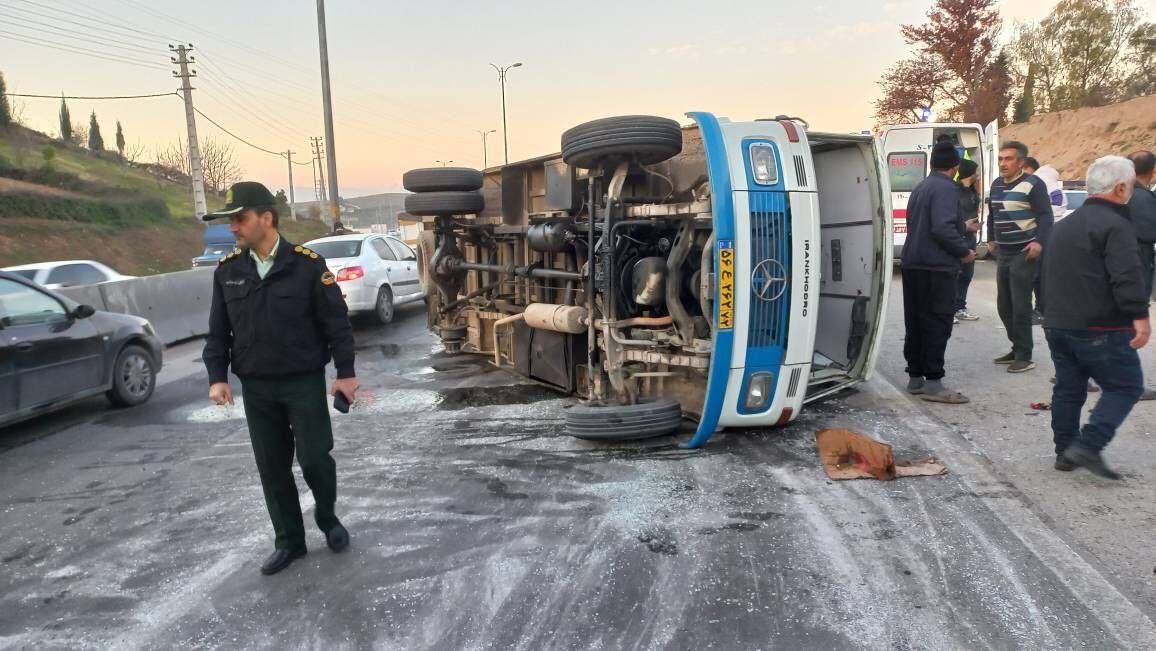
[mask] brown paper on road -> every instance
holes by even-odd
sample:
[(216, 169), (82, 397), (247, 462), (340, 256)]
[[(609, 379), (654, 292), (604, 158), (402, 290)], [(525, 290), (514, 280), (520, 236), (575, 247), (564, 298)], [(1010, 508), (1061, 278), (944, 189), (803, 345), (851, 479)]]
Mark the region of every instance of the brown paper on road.
[(816, 438), (820, 459), (828, 476), (835, 480), (868, 479), (887, 481), (900, 477), (929, 476), (945, 474), (948, 469), (933, 458), (920, 462), (895, 462), (890, 445), (845, 429), (826, 429), (817, 433)]

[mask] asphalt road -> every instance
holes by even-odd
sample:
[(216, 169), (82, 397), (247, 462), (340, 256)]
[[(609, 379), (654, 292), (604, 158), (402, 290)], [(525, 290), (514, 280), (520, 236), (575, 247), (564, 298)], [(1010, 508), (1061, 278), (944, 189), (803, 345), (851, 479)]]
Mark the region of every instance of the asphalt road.
[[(1152, 648), (1156, 643), (1150, 616), (1063, 538), (1020, 488), (958, 431), (881, 380), (809, 410), (788, 429), (727, 433), (696, 453), (678, 449), (678, 437), (608, 447), (562, 436), (561, 413), (570, 400), (492, 369), (479, 357), (447, 357), (424, 331), (424, 315), (410, 307), (389, 328), (358, 326), (359, 368), (366, 396), (350, 415), (334, 415), (340, 515), (353, 534), (353, 546), (340, 556), (329, 553), (319, 532), (310, 532), (311, 554), (278, 576), (262, 577), (256, 569), (273, 542), (240, 409), (209, 405), (194, 345), (177, 347), (153, 401), (135, 410), (109, 411), (97, 400), (31, 424), (0, 431), (0, 648), (148, 647), (467, 649), (854, 648), (883, 649), (1026, 648)], [(840, 425), (890, 441), (905, 458), (937, 456), (952, 469), (948, 476), (891, 481), (828, 482), (816, 459), (814, 432)]]

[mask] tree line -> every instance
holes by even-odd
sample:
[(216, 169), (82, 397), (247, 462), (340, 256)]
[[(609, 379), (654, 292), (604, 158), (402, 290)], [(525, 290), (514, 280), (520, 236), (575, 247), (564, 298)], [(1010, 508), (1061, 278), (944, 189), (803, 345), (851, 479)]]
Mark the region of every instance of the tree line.
[(913, 55), (891, 66), (878, 82), (883, 94), (875, 103), (875, 117), (880, 125), (920, 121), (926, 108), (932, 110), (940, 119), (986, 124), (994, 120), (1024, 122), (1037, 112), (1048, 112), (1109, 104), (1156, 93), (1156, 23), (1150, 22), (1134, 0), (1061, 0), (1049, 15), (1038, 22), (1014, 25), (1010, 39), (1002, 40), (1004, 25), (994, 0), (936, 0), (922, 25), (901, 25), (903, 39), (914, 48)]
[[(232, 145), (210, 138), (201, 138), (199, 145), (206, 189), (220, 193), (242, 177), (243, 171), (239, 165)], [(59, 140), (78, 148), (85, 148), (97, 154), (108, 151), (96, 113), (92, 110), (87, 124), (73, 121), (66, 98), (62, 95), (58, 113)], [(154, 164), (162, 168), (170, 176), (182, 176), (186, 178), (191, 175), (191, 166), (185, 143), (179, 140), (174, 144), (156, 148), (154, 152)], [(139, 163), (144, 156), (145, 148), (139, 142), (132, 146), (127, 143), (123, 126), (117, 119), (114, 145), (121, 159), (130, 163)], [(0, 71), (0, 130), (21, 122), (8, 97), (4, 76)]]

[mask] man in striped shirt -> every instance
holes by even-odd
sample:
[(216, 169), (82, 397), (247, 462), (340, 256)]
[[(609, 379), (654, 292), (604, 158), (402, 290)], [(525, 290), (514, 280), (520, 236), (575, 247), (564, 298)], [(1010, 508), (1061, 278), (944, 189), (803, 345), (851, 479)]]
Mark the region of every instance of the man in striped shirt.
[(998, 260), (997, 283), (997, 301), (999, 314), (1012, 345), (1012, 351), (993, 360), (996, 364), (1007, 365), (1009, 373), (1022, 373), (1033, 369), (1032, 296), (1033, 285), (1048, 236), (1054, 222), (1050, 199), (1044, 182), (1034, 175), (1025, 174), (1023, 169), (1028, 150), (1022, 143), (1011, 141), (1003, 144), (999, 153), (1000, 177), (993, 181), (989, 195), (988, 246)]

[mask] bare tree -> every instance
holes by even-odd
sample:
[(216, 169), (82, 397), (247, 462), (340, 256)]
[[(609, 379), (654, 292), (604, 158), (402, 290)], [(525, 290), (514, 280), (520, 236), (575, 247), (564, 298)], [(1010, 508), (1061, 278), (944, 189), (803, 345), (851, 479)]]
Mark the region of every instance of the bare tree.
[(207, 137), (201, 144), (202, 164), (206, 188), (221, 192), (242, 178), (243, 171), (237, 162), (235, 154), (231, 145)]
[[(205, 185), (207, 190), (219, 192), (223, 191), (232, 184), (241, 179), (243, 172), (236, 159), (235, 153), (230, 145), (211, 138), (206, 138), (200, 141), (200, 148)], [(173, 144), (156, 150), (156, 163), (186, 176), (191, 175), (191, 165), (184, 140), (180, 140)]]
[(131, 163), (135, 163), (139, 161), (145, 152), (145, 146), (138, 140), (134, 145), (126, 145), (123, 153), (124, 159)]
[(83, 147), (87, 145), (89, 133), (87, 126), (81, 122), (77, 122), (72, 125), (70, 141), (72, 144), (78, 147)]
[(178, 140), (177, 142), (166, 147), (158, 147), (155, 152), (155, 163), (160, 166), (186, 176), (191, 175), (191, 163), (183, 140)]

